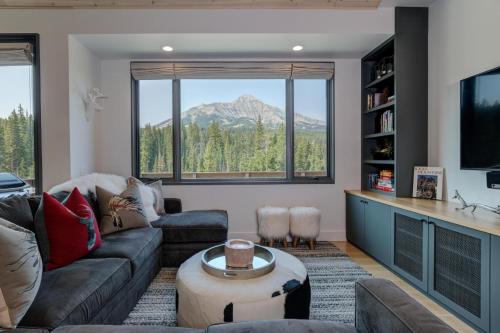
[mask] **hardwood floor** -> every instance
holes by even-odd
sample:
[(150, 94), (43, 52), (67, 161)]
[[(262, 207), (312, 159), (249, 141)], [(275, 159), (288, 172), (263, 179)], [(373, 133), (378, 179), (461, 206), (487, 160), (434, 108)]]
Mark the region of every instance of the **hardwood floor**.
[(334, 242), (334, 244), (348, 255), (358, 264), (375, 277), (388, 279), (393, 282), (428, 309), (434, 314), (459, 332), (477, 332), (454, 315), (410, 285), (406, 282), (383, 266), (359, 249), (350, 243), (345, 241), (343, 242)]

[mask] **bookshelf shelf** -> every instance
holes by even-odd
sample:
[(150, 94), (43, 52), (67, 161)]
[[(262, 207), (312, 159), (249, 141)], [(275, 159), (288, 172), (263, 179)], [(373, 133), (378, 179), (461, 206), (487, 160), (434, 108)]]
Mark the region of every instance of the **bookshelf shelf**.
[(364, 136), (365, 139), (369, 139), (385, 137), (396, 135), (395, 134), (394, 130), (389, 132), (385, 132), (370, 134)]
[(388, 80), (394, 77), (394, 72), (392, 72), (390, 73), (385, 75), (380, 78), (375, 80), (371, 82), (365, 86), (365, 89), (373, 88), (383, 83), (386, 83), (386, 80)]
[(370, 113), (385, 110), (390, 108), (394, 106), (395, 105), (395, 101), (392, 101), (372, 108), (365, 111), (363, 112), (366, 113)]
[(392, 165), (396, 162), (393, 160), (365, 160), (364, 163), (367, 164), (384, 165)]

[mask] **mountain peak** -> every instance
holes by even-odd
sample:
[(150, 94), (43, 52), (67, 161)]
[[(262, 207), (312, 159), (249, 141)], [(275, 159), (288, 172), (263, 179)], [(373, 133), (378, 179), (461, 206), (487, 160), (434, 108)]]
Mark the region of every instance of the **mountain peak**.
[(263, 103), (261, 100), (254, 96), (250, 94), (244, 94), (246, 95), (242, 95), (235, 100), (235, 103), (243, 103), (254, 102), (258, 102)]
[[(260, 119), (267, 128), (277, 128), (284, 125), (286, 121), (285, 111), (275, 106), (269, 105), (251, 94), (242, 95), (232, 102), (218, 102), (207, 104), (202, 104), (182, 112), (182, 123), (185, 125), (191, 123), (195, 123), (202, 128), (206, 128), (213, 122), (217, 122), (227, 128), (251, 128), (255, 126), (256, 122)], [(307, 117), (300, 114), (296, 113), (295, 118), (296, 127), (306, 130), (323, 130), (326, 125), (324, 121)], [(172, 124), (172, 120), (170, 119), (155, 126), (160, 128)]]

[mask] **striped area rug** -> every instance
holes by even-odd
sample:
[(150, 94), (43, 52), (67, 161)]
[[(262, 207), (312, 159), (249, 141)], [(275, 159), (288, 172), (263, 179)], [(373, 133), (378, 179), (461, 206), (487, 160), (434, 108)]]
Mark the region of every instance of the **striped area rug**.
[[(311, 302), (311, 319), (330, 320), (352, 325), (354, 321), (355, 298), (354, 289), (354, 283), (358, 280), (368, 278), (372, 276), (353, 261), (333, 244), (328, 242), (319, 242), (315, 250), (310, 250), (304, 245), (294, 248), (279, 248), (299, 258), (307, 268), (310, 280), (312, 297)], [(123, 324), (128, 325), (151, 325), (176, 326), (175, 295), (175, 284), (176, 268), (163, 268), (154, 280)]]

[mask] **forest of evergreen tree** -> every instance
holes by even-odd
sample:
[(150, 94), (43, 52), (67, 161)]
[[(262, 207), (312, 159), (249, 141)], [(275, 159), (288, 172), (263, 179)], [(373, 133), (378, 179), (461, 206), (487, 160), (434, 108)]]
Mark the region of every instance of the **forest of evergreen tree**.
[[(266, 128), (259, 118), (254, 127), (236, 128), (225, 128), (217, 122), (213, 122), (206, 128), (201, 128), (195, 123), (184, 124), (181, 133), (182, 147), (181, 151), (182, 167), (182, 173), (221, 172), (230, 172), (285, 171), (286, 167), (286, 137), (284, 123), (276, 128)], [(149, 124), (140, 129), (140, 167), (141, 173), (171, 173), (173, 168), (173, 137), (172, 126), (156, 127)], [(295, 171), (326, 171), (326, 131), (302, 131), (296, 130), (294, 134), (294, 157)]]
[(10, 172), (15, 174), (23, 179), (34, 179), (35, 174), (34, 155), (34, 127), (32, 114), (20, 105), (16, 109), (12, 110), (8, 117), (4, 118), (0, 117), (0, 172)]

